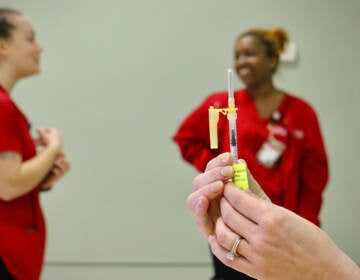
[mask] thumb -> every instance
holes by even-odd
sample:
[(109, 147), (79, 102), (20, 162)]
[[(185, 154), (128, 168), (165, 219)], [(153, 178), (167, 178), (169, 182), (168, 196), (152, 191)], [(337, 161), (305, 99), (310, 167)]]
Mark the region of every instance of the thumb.
[[(249, 188), (251, 192), (252, 193), (258, 198), (263, 200), (270, 201), (271, 201), (270, 199), (263, 190), (259, 184), (255, 179), (248, 168), (246, 168), (247, 172), (248, 180), (249, 184)], [(246, 162), (244, 160), (240, 159), (237, 161), (240, 163), (244, 163), (246, 166)]]

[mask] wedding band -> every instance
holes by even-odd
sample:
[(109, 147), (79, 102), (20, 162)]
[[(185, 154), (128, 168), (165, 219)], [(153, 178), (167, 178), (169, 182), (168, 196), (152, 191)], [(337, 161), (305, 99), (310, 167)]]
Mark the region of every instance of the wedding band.
[(227, 253), (226, 258), (229, 260), (233, 261), (235, 258), (236, 257), (240, 256), (239, 255), (237, 252), (237, 249), (240, 243), (243, 239), (242, 237), (238, 236), (233, 245), (231, 251)]

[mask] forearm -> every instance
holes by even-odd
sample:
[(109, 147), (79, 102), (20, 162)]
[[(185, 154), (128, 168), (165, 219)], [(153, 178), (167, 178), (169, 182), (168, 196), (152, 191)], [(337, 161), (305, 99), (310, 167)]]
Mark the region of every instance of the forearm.
[(31, 159), (22, 163), (20, 167), (19, 173), (10, 180), (7, 185), (7, 193), (6, 200), (10, 200), (21, 196), (27, 193), (36, 187), (47, 174), (51, 168), (56, 158), (58, 149), (54, 146), (48, 146), (37, 155)]

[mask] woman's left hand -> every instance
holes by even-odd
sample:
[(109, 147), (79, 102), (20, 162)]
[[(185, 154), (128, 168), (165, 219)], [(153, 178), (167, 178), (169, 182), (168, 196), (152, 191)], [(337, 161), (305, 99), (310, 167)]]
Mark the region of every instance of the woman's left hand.
[(195, 223), (203, 235), (206, 240), (210, 236), (208, 235), (214, 234), (215, 226), (216, 221), (220, 215), (220, 210), (219, 206), (220, 198), (223, 192), (224, 182), (232, 178), (233, 174), (233, 170), (231, 166), (232, 160), (229, 153), (224, 153), (211, 160), (207, 165), (205, 172), (198, 175), (194, 178), (193, 185), (193, 192), (188, 197), (186, 201), (187, 206), (193, 214), (195, 219)]
[(70, 164), (63, 151), (55, 160), (55, 161), (52, 168), (49, 172), (48, 174), (40, 184), (42, 190), (47, 190), (51, 188), (52, 188), (53, 184), (65, 175), (70, 169)]

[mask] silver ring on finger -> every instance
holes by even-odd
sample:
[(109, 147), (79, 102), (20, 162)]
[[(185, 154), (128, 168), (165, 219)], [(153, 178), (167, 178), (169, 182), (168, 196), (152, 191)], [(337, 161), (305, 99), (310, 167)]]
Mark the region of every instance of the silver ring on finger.
[(236, 258), (234, 257), (239, 257), (239, 254), (237, 253), (237, 249), (240, 243), (244, 238), (243, 238), (239, 236), (238, 236), (233, 245), (231, 251), (226, 254), (226, 258), (231, 261), (232, 261)]

